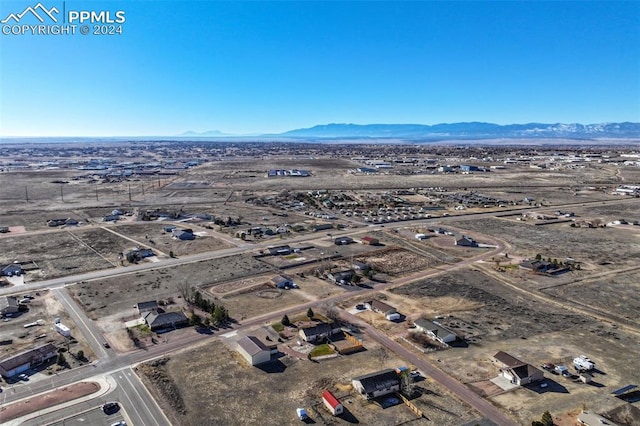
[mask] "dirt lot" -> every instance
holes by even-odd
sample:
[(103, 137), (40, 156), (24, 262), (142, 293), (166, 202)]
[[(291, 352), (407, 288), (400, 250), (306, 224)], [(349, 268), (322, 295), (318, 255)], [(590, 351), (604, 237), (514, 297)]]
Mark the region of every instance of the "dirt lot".
[(608, 263), (607, 268), (612, 270), (622, 267), (636, 265), (636, 260), (640, 255), (640, 238), (636, 235), (611, 227), (596, 229), (572, 228), (567, 224), (562, 224), (538, 226), (501, 219), (464, 220), (456, 222), (456, 226), (487, 234), (505, 240), (514, 248), (516, 253), (533, 258), (537, 253), (541, 253), (544, 257), (563, 259), (570, 257), (582, 262), (587, 262), (604, 267), (603, 263)]
[(95, 252), (88, 246), (73, 232), (61, 231), (63, 232), (48, 233), (29, 235), (23, 235), (2, 239), (3, 250), (0, 256), (0, 264), (18, 261), (24, 263), (32, 261), (38, 265), (39, 269), (26, 273), (25, 281), (36, 281), (114, 267), (110, 262)]
[(309, 300), (304, 293), (294, 289), (290, 290), (278, 289), (274, 288), (270, 285), (260, 285), (247, 289), (246, 292), (225, 296), (219, 299), (228, 310), (232, 318), (236, 318), (240, 320), (264, 314), (287, 307), (303, 303)]
[[(498, 375), (498, 366), (490, 359), (498, 350), (504, 350), (524, 361), (537, 366), (545, 362), (570, 365), (573, 357), (583, 354), (590, 356), (596, 363), (598, 370), (591, 385), (576, 383), (563, 377), (546, 374), (549, 387), (545, 390), (535, 386), (519, 389), (492, 397), (495, 402), (503, 407), (526, 425), (548, 409), (556, 415), (585, 403), (594, 411), (610, 409), (614, 405), (609, 393), (618, 387), (640, 380), (640, 374), (624, 355), (637, 349), (637, 338), (613, 326), (603, 324), (592, 319), (526, 300), (483, 273), (471, 270), (460, 270), (392, 290), (389, 302), (414, 315), (416, 307), (424, 306), (423, 311), (429, 314), (435, 311), (446, 317), (439, 322), (463, 335), (470, 336), (469, 344), (426, 354), (440, 367), (463, 382), (473, 384), (475, 389), (490, 389), (485, 381)], [(408, 303), (401, 305), (396, 296), (404, 296)]]
[[(319, 424), (372, 424), (396, 425), (411, 421), (411, 424), (431, 424), (446, 425), (461, 424), (472, 420), (477, 417), (471, 409), (455, 399), (428, 379), (417, 383), (423, 394), (414, 401), (430, 420), (417, 420), (414, 414), (403, 404), (385, 409), (374, 403), (370, 403), (351, 393), (350, 381), (352, 377), (388, 367), (395, 367), (405, 364), (390, 353), (388, 359), (381, 362), (374, 347), (366, 351), (317, 363), (285, 357), (266, 367), (251, 367), (237, 354), (218, 342), (214, 342), (175, 356), (164, 365), (157, 361), (155, 368), (144, 364), (138, 368), (161, 387), (153, 387), (167, 396), (175, 408), (174, 423), (185, 425), (218, 425), (222, 424), (271, 425), (296, 424), (295, 410), (299, 407), (306, 407), (311, 417)], [(330, 389), (340, 398), (349, 414), (343, 418), (333, 418), (319, 405), (323, 389)]]
[(582, 281), (570, 284), (546, 288), (544, 292), (567, 300), (576, 301), (585, 305), (592, 306), (603, 311), (615, 314), (638, 323), (640, 319), (640, 300), (637, 296), (640, 292), (640, 273), (636, 271), (592, 280), (586, 279)]
[(228, 257), (145, 272), (138, 272), (126, 276), (80, 283), (70, 288), (70, 292), (80, 303), (91, 318), (96, 319), (121, 310), (130, 309), (133, 304), (140, 301), (165, 299), (169, 297), (178, 298), (178, 286), (186, 280), (194, 287), (210, 286), (236, 278), (240, 278), (269, 270), (266, 266), (248, 255)]
[[(232, 247), (232, 245), (227, 242), (212, 236), (213, 231), (202, 226), (204, 224), (184, 223), (162, 222), (149, 223), (139, 222), (111, 228), (113, 231), (123, 235), (135, 241), (139, 241), (147, 247), (154, 249), (158, 254), (168, 256), (172, 250), (175, 256), (186, 255)], [(198, 235), (202, 235), (191, 241), (179, 241), (173, 238), (171, 234), (163, 231), (164, 226), (175, 226), (179, 229), (191, 229)], [(130, 241), (126, 241), (129, 250), (135, 244)]]

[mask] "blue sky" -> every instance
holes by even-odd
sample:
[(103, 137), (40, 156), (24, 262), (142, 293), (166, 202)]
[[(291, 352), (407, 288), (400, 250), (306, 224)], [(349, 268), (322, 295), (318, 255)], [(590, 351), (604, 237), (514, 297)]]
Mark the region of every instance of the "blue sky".
[[(0, 136), (109, 136), (176, 135), (186, 131), (219, 130), (226, 133), (270, 133), (328, 123), (430, 123), (480, 121), (500, 123), (640, 121), (640, 2), (555, 1), (491, 2), (352, 2), (90, 1), (65, 1), (65, 10), (126, 11), (121, 35), (77, 35), (62, 36), (0, 35)], [(0, 1), (0, 20), (37, 4), (37, 0), (14, 2)], [(40, 0), (44, 6), (62, 8), (62, 1)]]

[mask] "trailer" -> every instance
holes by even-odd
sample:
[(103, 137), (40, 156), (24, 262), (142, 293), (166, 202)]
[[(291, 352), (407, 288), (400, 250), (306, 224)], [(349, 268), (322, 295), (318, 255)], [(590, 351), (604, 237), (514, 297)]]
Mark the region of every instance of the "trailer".
[(581, 371), (590, 371), (594, 369), (595, 367), (595, 363), (589, 359), (589, 358), (584, 355), (581, 355), (581, 356), (574, 358), (573, 363), (576, 370)]

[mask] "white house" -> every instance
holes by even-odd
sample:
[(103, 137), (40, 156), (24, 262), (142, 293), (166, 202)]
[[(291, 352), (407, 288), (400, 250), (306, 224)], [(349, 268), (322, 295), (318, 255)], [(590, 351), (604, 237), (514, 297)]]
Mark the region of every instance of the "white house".
[(459, 338), (455, 333), (439, 324), (433, 322), (425, 319), (420, 318), (414, 321), (417, 330), (425, 333), (432, 339), (440, 342), (446, 344), (453, 342)]

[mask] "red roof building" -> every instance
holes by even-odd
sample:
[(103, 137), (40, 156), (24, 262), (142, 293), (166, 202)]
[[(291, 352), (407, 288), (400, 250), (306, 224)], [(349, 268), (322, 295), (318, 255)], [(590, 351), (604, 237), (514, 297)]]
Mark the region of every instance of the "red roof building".
[(337, 416), (343, 413), (343, 407), (339, 400), (329, 391), (325, 390), (322, 395), (323, 402), (328, 409), (332, 414), (332, 415)]

